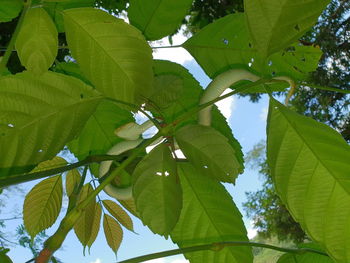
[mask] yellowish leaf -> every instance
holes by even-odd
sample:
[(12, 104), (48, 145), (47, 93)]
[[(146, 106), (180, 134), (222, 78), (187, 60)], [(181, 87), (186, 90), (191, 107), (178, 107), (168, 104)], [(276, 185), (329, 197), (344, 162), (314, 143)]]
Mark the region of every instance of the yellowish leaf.
[(110, 200), (103, 200), (103, 204), (110, 214), (116, 219), (125, 227), (129, 230), (132, 231), (133, 231), (133, 223), (130, 217), (119, 205), (114, 202)]
[(104, 216), (103, 224), (106, 240), (110, 248), (115, 252), (117, 251), (121, 243), (123, 236), (123, 232), (121, 227), (117, 221), (110, 216), (106, 214)]

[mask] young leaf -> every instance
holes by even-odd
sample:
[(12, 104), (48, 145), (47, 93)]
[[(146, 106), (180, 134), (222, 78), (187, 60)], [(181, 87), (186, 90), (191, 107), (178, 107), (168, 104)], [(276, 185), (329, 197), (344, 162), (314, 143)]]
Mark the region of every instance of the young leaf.
[(44, 161), (38, 164), (30, 173), (39, 172), (47, 170), (64, 166), (67, 164), (67, 161), (63, 158), (59, 156), (55, 156), (54, 158), (50, 160)]
[(147, 155), (142, 160), (135, 169), (133, 176), (134, 183), (133, 186), (133, 195), (135, 199), (136, 206), (143, 223), (146, 225), (155, 233), (167, 236), (175, 226), (180, 214), (182, 206), (182, 191), (178, 178), (176, 168), (176, 163), (172, 156), (168, 146), (164, 144), (161, 144), (156, 147)]
[[(322, 52), (318, 47), (310, 46), (300, 46), (297, 44), (292, 45), (284, 50), (269, 57), (266, 61), (260, 57), (258, 51), (253, 44), (244, 18), (244, 14), (238, 13), (226, 16), (205, 27), (198, 33), (184, 43), (184, 48), (188, 50), (205, 71), (209, 77), (213, 78), (231, 68), (244, 68), (262, 77), (281, 76), (286, 75), (295, 79), (299, 79), (303, 80), (308, 73), (316, 69)], [(283, 90), (287, 86), (279, 84), (268, 84), (272, 90)], [(258, 89), (255, 86), (250, 92), (266, 92), (261, 85)]]
[(51, 18), (43, 8), (30, 8), (26, 14), (19, 33), (16, 39), (16, 49), (20, 60), (27, 70), (37, 74), (41, 74), (47, 71), (54, 61), (56, 57), (58, 48), (58, 32)]
[(327, 126), (311, 119), (297, 114), (287, 108), (272, 98), (270, 102), (267, 133), (268, 137), (267, 151), (268, 161), (278, 194), (286, 205), (296, 221), (300, 223), (302, 227), (314, 241), (319, 242), (337, 262), (348, 262), (350, 258), (349, 250), (344, 244), (350, 243), (350, 206), (350, 178), (348, 174), (350, 167), (350, 147), (339, 133)]
[(130, 103), (134, 103), (135, 98), (147, 97), (152, 91), (153, 84), (152, 59), (151, 49), (141, 33), (137, 29), (107, 13), (101, 10), (90, 8), (78, 8), (64, 11), (64, 17), (67, 39), (69, 47), (74, 57), (77, 61), (86, 77), (96, 86), (96, 88), (107, 96)]
[[(93, 228), (95, 223), (96, 209), (97, 205), (95, 201), (96, 200), (92, 200), (89, 204), (84, 210), (77, 221), (74, 226), (74, 231), (78, 238), (81, 243), (84, 247), (88, 245), (89, 241), (95, 241), (91, 239), (92, 233)], [(79, 197), (78, 203), (79, 203), (86, 199), (87, 197), (93, 190), (92, 186), (90, 184), (86, 184), (82, 189), (82, 190)]]
[(16, 174), (31, 170), (34, 166), (42, 161), (53, 158), (63, 147), (67, 142), (74, 138), (80, 131), (89, 117), (94, 111), (101, 98), (88, 86), (79, 80), (65, 75), (49, 72), (42, 74), (39, 79), (33, 76), (29, 72), (13, 75), (0, 78), (0, 157), (0, 173), (3, 178), (10, 174)]
[(120, 245), (123, 238), (123, 233), (122, 229), (117, 221), (110, 216), (106, 214), (104, 216), (103, 224), (106, 240), (110, 248), (115, 252), (117, 251)]
[(224, 182), (230, 182), (234, 183), (236, 178), (241, 171), (241, 163), (237, 159), (235, 151), (230, 145), (227, 138), (213, 128), (205, 126), (192, 124), (183, 127), (175, 133), (175, 138), (187, 159), (203, 173)]
[(87, 246), (90, 248), (95, 241), (99, 232), (100, 226), (101, 217), (102, 213), (102, 209), (100, 205), (101, 204), (96, 203), (95, 206), (95, 212), (93, 221), (91, 230), (90, 237), (87, 243)]
[(136, 217), (140, 217), (139, 216), (136, 210), (136, 205), (134, 199), (129, 199), (127, 200), (118, 200), (119, 203), (128, 211), (133, 215)]
[(130, 0), (130, 6), (128, 9), (128, 16), (131, 24), (138, 28), (145, 35), (148, 40), (155, 40), (160, 39), (175, 32), (180, 25), (185, 16), (189, 10), (191, 6), (193, 0), (179, 0), (175, 1), (171, 0), (148, 0), (146, 6), (143, 0)]
[(103, 200), (103, 204), (104, 206), (113, 217), (119, 221), (119, 223), (120, 223), (129, 230), (132, 231), (134, 231), (133, 227), (133, 223), (130, 217), (119, 205), (114, 202), (110, 200)]
[(40, 182), (27, 194), (24, 202), (23, 211), (23, 218), (25, 227), (29, 235), (33, 238), (40, 232), (53, 225), (57, 218), (61, 209), (63, 192), (62, 181), (62, 176), (54, 176)]
[(75, 189), (79, 184), (81, 180), (81, 176), (78, 170), (77, 169), (73, 169), (73, 170), (68, 171), (66, 177), (66, 190), (67, 196), (71, 196)]
[(21, 10), (23, 6), (23, 1), (21, 0), (3, 0), (1, 1), (0, 10), (0, 23), (5, 22), (11, 21), (13, 18), (17, 17)]
[(297, 40), (316, 23), (319, 16), (330, 1), (331, 0), (311, 0), (307, 1), (301, 0), (251, 0), (243, 2), (247, 21), (251, 35), (255, 45), (263, 57), (266, 57), (276, 52), (281, 50)]
[[(232, 200), (232, 198), (220, 183), (208, 177), (200, 175), (202, 173), (187, 163), (180, 163), (178, 169), (183, 189), (183, 207), (179, 221), (171, 235), (172, 240), (177, 243), (180, 247), (185, 247), (197, 245), (206, 244), (213, 242), (234, 241), (248, 241), (247, 233), (242, 220), (242, 216)], [(228, 247), (218, 251), (203, 251), (185, 254), (185, 256), (192, 263), (201, 263), (205, 262), (218, 263), (228, 262), (233, 263), (249, 263), (253, 262), (252, 249), (249, 247)]]

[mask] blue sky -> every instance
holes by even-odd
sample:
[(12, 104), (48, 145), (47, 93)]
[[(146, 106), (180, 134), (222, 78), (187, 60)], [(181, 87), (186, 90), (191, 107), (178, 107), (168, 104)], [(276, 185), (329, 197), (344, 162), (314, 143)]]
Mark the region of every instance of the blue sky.
[[(244, 153), (248, 152), (256, 143), (265, 138), (265, 129), (268, 101), (266, 96), (257, 104), (252, 103), (246, 98), (231, 97), (223, 101), (219, 104), (219, 108), (227, 118), (234, 135), (242, 145)], [(123, 242), (118, 252), (118, 260), (121, 260), (136, 256), (169, 249), (177, 248), (172, 242), (152, 233), (137, 219), (134, 220), (136, 234), (129, 232), (125, 229)], [(116, 262), (116, 258), (114, 254), (107, 245), (101, 230), (98, 237), (89, 254), (87, 250), (85, 258), (83, 255), (83, 249), (72, 230), (66, 240), (62, 249), (56, 253), (57, 257), (66, 263), (70, 262), (89, 263), (107, 263)], [(251, 237), (255, 232), (250, 226), (248, 217), (247, 219), (241, 205), (245, 200), (245, 191), (255, 191), (261, 186), (257, 172), (247, 169), (244, 174), (240, 176), (236, 182), (236, 186), (225, 184), (226, 187), (244, 216), (244, 220)], [(154, 54), (154, 58), (168, 59), (183, 65), (193, 74), (203, 87), (206, 87), (210, 80), (193, 59), (186, 51), (180, 48), (173, 48), (171, 49), (159, 49)], [(14, 262), (25, 262), (31, 258), (31, 253), (26, 249), (18, 247), (11, 249), (9, 255), (13, 258)], [(186, 262), (181, 255), (169, 258), (149, 261), (147, 263), (182, 263)], [(8, 203), (5, 211), (10, 213), (16, 205), (20, 209), (24, 199), (19, 194), (17, 200), (13, 203)], [(7, 224), (13, 232), (17, 225), (21, 223), (20, 219)], [(174, 44), (181, 44), (185, 38), (181, 36), (174, 37)], [(57, 227), (57, 223), (47, 231), (50, 235)], [(34, 182), (27, 184), (24, 188), (28, 191), (34, 184)], [(1, 218), (7, 217), (7, 214), (2, 214)]]

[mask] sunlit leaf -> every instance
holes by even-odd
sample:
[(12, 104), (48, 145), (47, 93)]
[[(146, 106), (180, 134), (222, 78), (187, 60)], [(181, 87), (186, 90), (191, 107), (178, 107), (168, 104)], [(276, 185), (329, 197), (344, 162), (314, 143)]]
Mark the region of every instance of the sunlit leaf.
[(73, 169), (68, 171), (66, 177), (66, 190), (67, 196), (71, 196), (74, 191), (79, 184), (81, 180), (81, 176), (78, 170), (77, 169)]
[(104, 206), (113, 217), (118, 220), (118, 222), (128, 229), (128, 230), (133, 231), (133, 223), (130, 217), (119, 205), (114, 202), (110, 200), (103, 200), (103, 204)]
[[(247, 233), (243, 223), (242, 216), (233, 201), (230, 195), (220, 183), (208, 177), (202, 175), (201, 173), (188, 163), (181, 163), (178, 167), (182, 188), (183, 186), (183, 207), (179, 221), (171, 235), (172, 240), (177, 243), (180, 247), (186, 247), (214, 242), (233, 241), (244, 241), (248, 242)], [(185, 254), (185, 256), (192, 263), (201, 263), (205, 262), (216, 263), (230, 262), (231, 263), (253, 263), (252, 248), (244, 246), (241, 247), (228, 247), (218, 251), (208, 251), (208, 250)]]
[(127, 210), (133, 215), (136, 217), (138, 217), (139, 216), (136, 210), (136, 205), (134, 199), (129, 199), (127, 200), (118, 200), (119, 203)]
[(350, 242), (350, 206), (350, 179), (348, 171), (350, 170), (350, 147), (338, 132), (325, 125), (303, 116), (297, 114), (271, 98), (268, 121), (268, 142), (267, 147), (268, 161), (278, 194), (286, 205), (296, 221), (300, 223), (302, 227), (313, 240), (321, 244), (330, 256), (338, 262), (349, 262), (350, 254), (346, 244)]
[[(286, 253), (281, 256), (278, 260), (277, 263), (332, 263), (334, 262), (330, 257), (314, 253), (308, 252), (306, 252), (302, 254), (292, 253)], [(308, 243), (310, 244), (302, 244), (298, 246), (302, 248), (306, 248), (315, 249), (313, 250), (324, 252), (320, 247), (312, 243)]]
[(182, 190), (178, 178), (176, 168), (176, 163), (172, 156), (171, 152), (168, 146), (164, 144), (161, 144), (156, 147), (139, 163), (134, 172), (133, 177), (133, 194), (138, 212), (142, 222), (146, 225), (155, 233), (167, 236), (174, 227), (179, 217), (182, 205)]
[(67, 161), (63, 158), (59, 156), (55, 156), (53, 159), (42, 162), (37, 165), (30, 173), (39, 172), (64, 166), (67, 164)]
[(152, 91), (153, 84), (152, 59), (151, 49), (141, 33), (135, 28), (121, 20), (99, 9), (87, 8), (77, 8), (64, 11), (64, 16), (67, 40), (68, 44), (73, 56), (77, 61), (84, 75), (94, 84), (96, 88), (107, 96), (127, 102), (134, 103), (135, 99), (141, 99), (148, 96)]
[(26, 196), (24, 203), (23, 210), (23, 218), (25, 227), (28, 233), (32, 238), (40, 232), (53, 225), (57, 218), (61, 209), (62, 203), (63, 190), (62, 183), (62, 176), (55, 176), (50, 178), (49, 178), (42, 181), (35, 186), (33, 188)]
[(217, 131), (214, 128), (200, 125), (187, 125), (176, 132), (175, 137), (182, 151), (192, 164), (203, 173), (224, 182), (234, 182), (236, 178), (241, 171), (242, 167), (240, 161), (237, 159), (235, 151), (230, 145), (227, 138)]
[(102, 208), (101, 208), (100, 204), (96, 203), (95, 206), (95, 213), (92, 225), (92, 227), (89, 240), (88, 239), (87, 246), (89, 247), (93, 246), (92, 245), (95, 241), (99, 232), (100, 228), (100, 224), (102, 212)]
[(21, 10), (23, 6), (23, 1), (21, 0), (3, 0), (1, 1), (0, 10), (0, 22), (6, 22), (10, 21), (14, 18), (17, 17)]
[(148, 40), (155, 40), (160, 39), (170, 34), (175, 33), (176, 30), (180, 25), (185, 16), (189, 10), (193, 1), (194, 0), (147, 0), (147, 4), (145, 5), (143, 0), (130, 0), (130, 6), (128, 9), (128, 16), (131, 24), (138, 28), (145, 35)]
[(250, 0), (248, 1), (244, 1), (244, 7), (247, 21), (252, 38), (255, 45), (261, 54), (265, 57), (283, 49), (297, 40), (316, 23), (318, 18), (329, 2), (331, 0), (311, 0), (307, 1), (301, 0)]
[(79, 80), (65, 75), (49, 72), (42, 74), (39, 79), (34, 77), (30, 73), (26, 72), (12, 76), (8, 76), (0, 78), (0, 157), (0, 177), (5, 177), (10, 174), (16, 174), (31, 170), (34, 166), (42, 161), (53, 158), (63, 147), (66, 143), (74, 138), (80, 131), (97, 106), (101, 99), (91, 88)]
[(103, 224), (106, 240), (110, 248), (115, 252), (117, 251), (120, 245), (123, 238), (123, 233), (122, 229), (117, 221), (110, 216), (106, 214), (104, 215)]
[(27, 70), (35, 73), (36, 74), (40, 74), (48, 70), (56, 58), (58, 46), (58, 32), (51, 18), (43, 8), (30, 8), (26, 14), (22, 24), (18, 35), (16, 39), (16, 49), (20, 60), (23, 66), (25, 66)]

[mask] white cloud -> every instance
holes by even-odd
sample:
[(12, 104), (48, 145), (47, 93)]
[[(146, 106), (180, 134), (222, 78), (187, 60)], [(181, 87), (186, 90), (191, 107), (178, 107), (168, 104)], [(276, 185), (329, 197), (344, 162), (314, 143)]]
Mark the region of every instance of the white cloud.
[[(193, 60), (192, 56), (183, 48), (179, 47), (177, 48), (163, 48), (153, 49), (153, 57), (156, 59), (160, 59), (169, 60), (180, 64), (184, 64), (186, 61), (190, 61)], [(179, 30), (181, 31), (177, 34), (173, 36), (173, 45), (180, 45), (185, 42), (187, 39), (181, 32), (183, 31)], [(170, 44), (168, 40), (168, 38), (164, 38), (160, 40), (152, 43), (151, 46), (170, 46)]]
[[(225, 117), (228, 121), (236, 107), (236, 104), (235, 97), (231, 96), (232, 97), (229, 97), (216, 103), (215, 103), (218, 107), (221, 112)], [(227, 88), (221, 96), (231, 92), (231, 90)]]
[(262, 108), (260, 113), (259, 116), (260, 120), (265, 122), (267, 119), (268, 112), (268, 108), (267, 107), (263, 107), (265, 108)]
[(101, 259), (97, 258), (95, 261), (91, 261), (90, 263), (102, 263)]

